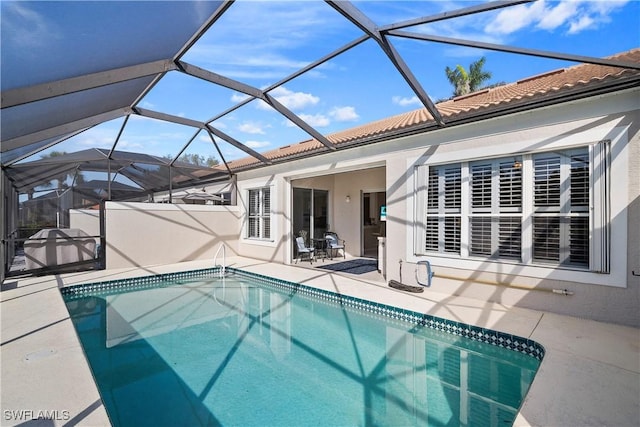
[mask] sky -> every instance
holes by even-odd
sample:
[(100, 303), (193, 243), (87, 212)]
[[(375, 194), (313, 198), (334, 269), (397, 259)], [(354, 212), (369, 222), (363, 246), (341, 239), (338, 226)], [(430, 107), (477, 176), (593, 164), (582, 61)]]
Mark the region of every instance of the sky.
[[(359, 37), (363, 33), (323, 1), (240, 1), (234, 3), (182, 58), (186, 62), (254, 87), (264, 89)], [(640, 1), (613, 0), (595, 1), (540, 1), (533, 3), (405, 29), (436, 35), (564, 53), (600, 57), (639, 47)], [(422, 107), (416, 97), (377, 44), (370, 39), (269, 93), (321, 133), (326, 135)], [(485, 69), (493, 74), (487, 84), (510, 82), (576, 63), (391, 37), (391, 42), (433, 101), (450, 98), (454, 89), (445, 77), (444, 67), (467, 66), (482, 57), (486, 58)], [(176, 72), (170, 72), (138, 103), (140, 107), (207, 122), (244, 99), (246, 95)], [(259, 153), (309, 139), (308, 135), (261, 101), (252, 101), (211, 124)], [(38, 8), (34, 2), (2, 2), (2, 44), (22, 47), (21, 55), (30, 51), (29, 43), (43, 43), (36, 36), (40, 30), (48, 43), (63, 37), (65, 17), (55, 16), (55, 2), (48, 8)], [(176, 156), (197, 130), (185, 126), (132, 116), (120, 139), (117, 150), (143, 152), (160, 156)], [(357, 1), (353, 4), (378, 26), (483, 3), (468, 1)], [(25, 160), (35, 160), (53, 150), (71, 152), (94, 147), (110, 149), (124, 119), (117, 119), (97, 126)], [(201, 132), (183, 153), (221, 158), (208, 135)], [(96, 39), (96, 32), (105, 31), (107, 42), (117, 28), (110, 28), (113, 22), (105, 15), (106, 26), (100, 28), (89, 25), (74, 37), (80, 42)], [(137, 39), (156, 34), (148, 42), (155, 46), (167, 46), (143, 19), (121, 25), (136, 25)], [(217, 138), (226, 161), (247, 155)], [(95, 13), (98, 2), (76, 2), (77, 15)], [(151, 2), (136, 2), (142, 17)], [(168, 26), (166, 31), (179, 37), (178, 29)], [(3, 65), (12, 56), (3, 53)]]

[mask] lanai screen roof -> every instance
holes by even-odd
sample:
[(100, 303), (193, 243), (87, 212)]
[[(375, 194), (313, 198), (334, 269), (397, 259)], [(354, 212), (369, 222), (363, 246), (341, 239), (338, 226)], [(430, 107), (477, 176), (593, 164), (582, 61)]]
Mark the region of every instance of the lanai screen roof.
[[(382, 18), (368, 15), (368, 2), (234, 2), (228, 1), (2, 2), (2, 59), (1, 164), (20, 192), (48, 183), (57, 176), (79, 172), (107, 173), (108, 180), (125, 177), (121, 184), (134, 185), (148, 192), (187, 186), (225, 179), (234, 171), (352, 147), (356, 144), (371, 143), (392, 135), (451, 126), (495, 114), (502, 114), (605, 91), (618, 90), (638, 84), (640, 61), (637, 49), (618, 56), (602, 57), (496, 44), (473, 38), (445, 37), (429, 30), (429, 25), (497, 13), (531, 1), (464, 2), (462, 6), (427, 14), (429, 2), (406, 2), (402, 21), (382, 22)], [(282, 15), (251, 13), (267, 5), (291, 12), (291, 19), (302, 19), (305, 8), (322, 8), (342, 34), (341, 43), (308, 50), (323, 53), (289, 64), (289, 74), (271, 75), (263, 86), (255, 84), (255, 78), (225, 72), (222, 66), (193, 59), (219, 54), (237, 57), (224, 43), (200, 45), (200, 40), (220, 27), (233, 34), (234, 22), (255, 20), (256, 24)], [(382, 73), (377, 86), (355, 93), (358, 74), (354, 75), (354, 96), (367, 98), (381, 92), (386, 78), (401, 81), (421, 108), (348, 130), (321, 132), (318, 118), (298, 112), (287, 97), (297, 82), (336, 64), (335, 60), (357, 49), (367, 49), (367, 55), (378, 59), (374, 67), (365, 62), (358, 73)], [(428, 79), (415, 69), (424, 66), (406, 62), (403, 48), (411, 40), (411, 50), (431, 46), (459, 46), (518, 57), (555, 59), (570, 65), (536, 78), (440, 102), (435, 101)], [(279, 141), (280, 148), (259, 152), (259, 144), (230, 131), (228, 125), (241, 110), (250, 115), (247, 105), (257, 105), (280, 115), (282, 127), (299, 132)], [(42, 159), (42, 154), (95, 131), (108, 123), (117, 130), (100, 138), (91, 148)], [(165, 81), (179, 81), (186, 89), (201, 92), (203, 101), (196, 111), (180, 104), (181, 93), (167, 93)], [(129, 130), (143, 123), (158, 122), (163, 126), (136, 145), (124, 140)], [(146, 154), (159, 135), (175, 142), (166, 156)], [(279, 42), (269, 40), (269, 35), (257, 30), (236, 36), (248, 41), (253, 36), (256, 44)], [(305, 30), (319, 33), (337, 30), (311, 22), (304, 22)], [(243, 159), (225, 159), (225, 146), (241, 150)], [(235, 60), (247, 64), (256, 59), (248, 52)], [(313, 84), (333, 85), (331, 80), (316, 79)], [(562, 72), (568, 79), (556, 87), (557, 78)], [(207, 156), (216, 160), (219, 165), (204, 165)], [(425, 48), (426, 63), (433, 53)], [(228, 105), (215, 102), (224, 97)]]

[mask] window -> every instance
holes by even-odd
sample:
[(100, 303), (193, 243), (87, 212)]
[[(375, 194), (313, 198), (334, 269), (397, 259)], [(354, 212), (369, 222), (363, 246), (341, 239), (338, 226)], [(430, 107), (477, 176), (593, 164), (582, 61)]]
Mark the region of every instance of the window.
[(522, 186), (522, 161), (521, 157), (511, 158), (469, 163), (470, 209), (470, 236), (469, 255), (476, 256), (521, 260)]
[(605, 141), (594, 145), (577, 149), (442, 165), (418, 167), (417, 175), (418, 202), (416, 216), (425, 220), (416, 227), (416, 254), (450, 254), (462, 257), (514, 261), (519, 263), (587, 268), (593, 271), (609, 272), (609, 179), (609, 143)]
[(533, 156), (534, 186), (533, 233), (533, 257), (534, 261), (572, 265), (589, 266), (589, 155), (586, 149), (556, 153), (546, 153)]
[(454, 253), (460, 253), (460, 243), (461, 223), (460, 219), (461, 209), (461, 172), (460, 165), (449, 165), (444, 167), (430, 169), (428, 179), (427, 213), (425, 247), (432, 251)]
[(249, 190), (248, 198), (249, 202), (248, 221), (248, 229), (247, 238), (268, 239), (271, 237), (270, 231), (271, 227), (270, 208), (270, 189), (266, 186), (265, 188)]

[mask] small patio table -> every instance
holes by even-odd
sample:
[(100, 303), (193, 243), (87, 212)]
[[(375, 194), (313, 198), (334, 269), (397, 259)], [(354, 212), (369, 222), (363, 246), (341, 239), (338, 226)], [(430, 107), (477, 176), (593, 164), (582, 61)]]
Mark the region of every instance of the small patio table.
[(314, 244), (316, 258), (322, 258), (323, 262), (327, 257), (327, 240), (324, 238), (313, 238), (313, 246)]

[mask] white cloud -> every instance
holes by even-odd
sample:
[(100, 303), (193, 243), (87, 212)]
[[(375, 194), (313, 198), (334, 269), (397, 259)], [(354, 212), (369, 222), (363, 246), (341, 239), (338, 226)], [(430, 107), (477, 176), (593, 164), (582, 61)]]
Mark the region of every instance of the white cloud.
[(228, 129), (229, 127), (225, 122), (221, 121), (217, 121), (210, 124), (213, 128), (214, 128), (222, 130), (223, 129)]
[(17, 47), (21, 47), (27, 49), (45, 45), (53, 39), (60, 39), (60, 34), (54, 23), (47, 21), (44, 16), (31, 9), (29, 4), (24, 2), (3, 2), (2, 31), (3, 37), (7, 37), (13, 41)]
[(140, 106), (143, 108), (152, 109), (156, 108), (156, 105), (150, 102), (145, 100), (140, 103)]
[(329, 116), (338, 121), (352, 121), (356, 120), (360, 117), (356, 112), (354, 107), (348, 106), (343, 107), (335, 107), (329, 112)]
[(421, 105), (421, 103), (419, 99), (415, 96), (408, 98), (397, 96), (393, 96), (391, 101), (395, 104), (400, 106)]
[(490, 34), (506, 35), (530, 27), (551, 31), (564, 28), (568, 34), (576, 34), (584, 30), (595, 29), (601, 25), (610, 21), (610, 15), (625, 5), (629, 0), (594, 1), (590, 0), (565, 0), (558, 2), (552, 2), (545, 0), (541, 0), (529, 5), (520, 5), (502, 10), (495, 18), (485, 26), (485, 31)]
[(146, 149), (145, 145), (141, 143), (129, 141), (125, 139), (122, 140), (120, 140), (117, 146), (118, 151), (119, 150), (123, 150), (124, 149), (125, 151), (136, 150), (140, 149), (141, 150)]
[[(108, 129), (96, 127), (81, 133), (74, 137), (72, 141), (83, 149), (88, 148), (111, 148), (115, 140), (117, 134), (115, 129)], [(117, 148), (122, 149), (123, 147), (134, 148), (142, 148), (142, 144), (136, 143), (127, 145), (127, 140), (120, 140)]]
[(279, 102), (291, 110), (300, 110), (310, 106), (318, 104), (319, 98), (309, 93), (299, 92), (294, 92), (289, 90), (284, 87), (279, 87), (268, 93), (272, 96)]
[(239, 130), (245, 133), (254, 134), (265, 134), (265, 132), (262, 128), (258, 123), (250, 122), (245, 122), (238, 126)]
[(312, 127), (327, 127), (330, 123), (330, 119), (322, 114), (309, 115), (307, 114), (300, 114), (299, 117)]
[(589, 16), (582, 16), (576, 21), (570, 23), (569, 34), (577, 34), (583, 30), (588, 29), (596, 24), (595, 20)]
[(525, 4), (507, 8), (500, 11), (497, 15), (495, 19), (485, 26), (486, 33), (509, 34), (526, 27), (539, 20), (543, 17), (545, 9), (545, 0), (541, 0), (530, 5)]
[(616, 10), (625, 6), (630, 0), (608, 0), (606, 1), (594, 1), (590, 6), (593, 11), (601, 15), (607, 15)]
[(247, 141), (243, 144), (250, 148), (254, 149), (258, 149), (267, 147), (271, 146), (271, 143), (267, 141)]
[[(212, 28), (189, 51), (185, 59), (189, 62), (200, 64), (206, 68), (215, 67), (216, 71), (226, 76), (238, 79), (266, 80), (273, 81), (278, 80), (307, 65), (310, 62), (296, 53), (301, 47), (312, 44), (319, 45), (339, 29), (348, 26), (346, 20), (336, 19), (333, 11), (321, 2), (305, 2), (304, 7), (291, 7), (290, 2), (251, 1), (253, 2), (236, 2)], [(324, 31), (315, 31), (320, 27)]]
[(566, 1), (558, 3), (555, 7), (546, 8), (545, 13), (540, 18), (537, 27), (546, 30), (553, 30), (561, 26), (577, 13), (578, 2), (568, 2)]
[(237, 93), (232, 94), (230, 100), (235, 103), (239, 103), (244, 101), (249, 98), (249, 96), (245, 94), (239, 93), (235, 92)]

